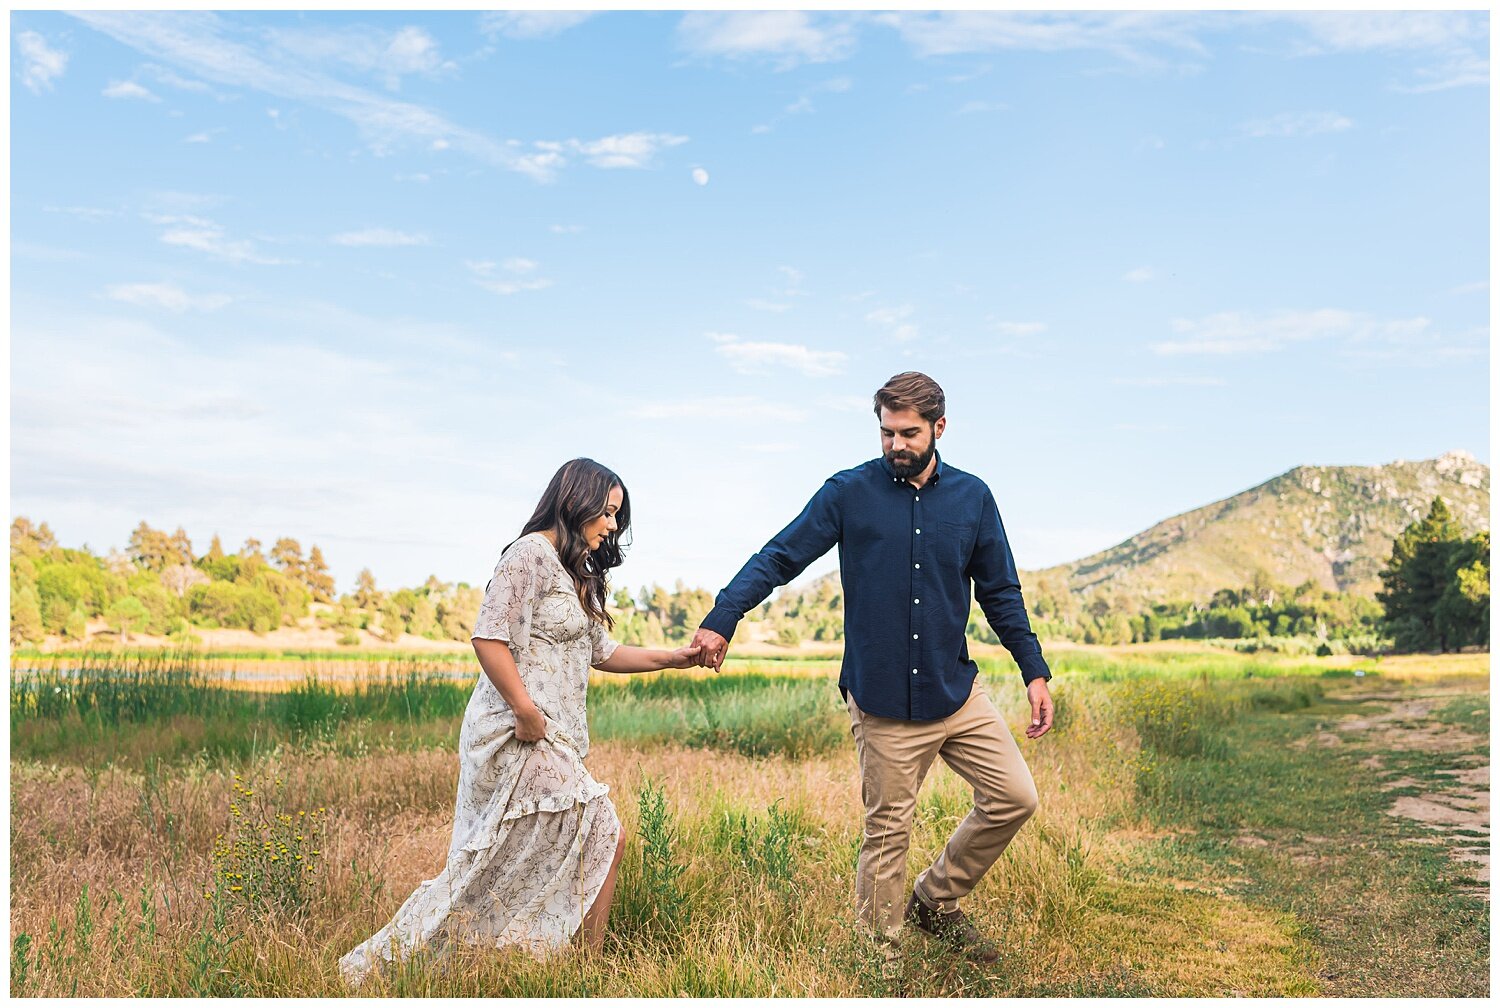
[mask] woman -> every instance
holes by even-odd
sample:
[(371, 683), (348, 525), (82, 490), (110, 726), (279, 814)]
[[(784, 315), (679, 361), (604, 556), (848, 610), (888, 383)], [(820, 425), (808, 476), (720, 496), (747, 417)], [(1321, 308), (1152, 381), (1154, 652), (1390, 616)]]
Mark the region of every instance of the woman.
[(668, 651), (619, 645), (608, 638), (607, 572), (622, 562), (621, 538), (630, 525), (629, 497), (619, 477), (594, 461), (582, 458), (565, 463), (553, 477), (520, 537), (504, 549), (481, 606), (472, 642), (483, 670), (468, 704), (459, 738), (460, 770), (453, 835), (444, 872), (420, 884), (387, 926), (339, 960), (342, 974), (356, 984), (374, 969), (423, 945), (437, 953), (456, 941), (499, 947), (516, 944), (539, 956), (564, 946), (577, 931), (591, 948), (600, 948), (625, 840), (605, 785), (594, 780), (581, 762), (589, 748), (585, 704), (589, 667), (620, 674), (695, 665), (697, 646)]

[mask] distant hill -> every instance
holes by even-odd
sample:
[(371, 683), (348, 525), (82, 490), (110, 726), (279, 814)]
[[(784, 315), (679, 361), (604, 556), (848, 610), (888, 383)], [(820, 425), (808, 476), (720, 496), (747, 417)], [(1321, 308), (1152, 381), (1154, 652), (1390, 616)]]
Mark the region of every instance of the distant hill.
[[(1463, 451), (1451, 451), (1435, 459), (1370, 466), (1299, 466), (1236, 495), (1165, 520), (1111, 548), (1063, 565), (1021, 573), (1028, 601), (1044, 593), (1056, 596), (1068, 592), (1085, 597), (1101, 591), (1146, 602), (1174, 599), (1207, 601), (1218, 589), (1246, 587), (1260, 569), (1274, 582), (1294, 586), (1311, 579), (1322, 588), (1371, 596), (1382, 587), (1378, 575), (1390, 557), (1392, 541), (1408, 524), (1426, 515), (1435, 496), (1442, 495), (1468, 533), (1489, 528), (1489, 468)], [(836, 570), (801, 589), (813, 593), (825, 579), (838, 584)]]
[(1297, 585), (1310, 579), (1326, 589), (1372, 596), (1381, 586), (1378, 574), (1390, 557), (1392, 540), (1409, 524), (1425, 515), (1435, 497), (1441, 495), (1469, 534), (1489, 527), (1489, 468), (1463, 451), (1451, 451), (1435, 459), (1370, 466), (1300, 466), (1234, 496), (1167, 519), (1113, 547), (1079, 560), (1023, 575), (1023, 585), (1037, 584), (1086, 596), (1101, 591), (1148, 600), (1175, 598), (1206, 600), (1218, 589), (1248, 585), (1258, 570), (1281, 584)]

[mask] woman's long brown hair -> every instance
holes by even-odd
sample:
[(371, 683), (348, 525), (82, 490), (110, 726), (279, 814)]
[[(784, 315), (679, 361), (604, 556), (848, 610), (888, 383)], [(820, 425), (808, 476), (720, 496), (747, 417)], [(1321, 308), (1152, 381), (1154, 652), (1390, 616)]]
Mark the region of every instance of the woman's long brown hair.
[[(571, 576), (582, 607), (590, 619), (612, 628), (613, 621), (607, 610), (608, 571), (622, 563), (630, 521), (629, 494), (621, 479), (606, 467), (588, 458), (578, 458), (565, 463), (552, 477), (531, 517), (523, 528), (521, 535), (552, 530), (557, 537), (557, 555)], [(617, 530), (608, 534), (597, 549), (589, 550), (582, 534), (583, 526), (604, 514), (610, 490), (617, 486), (622, 490), (622, 503), (616, 514)]]

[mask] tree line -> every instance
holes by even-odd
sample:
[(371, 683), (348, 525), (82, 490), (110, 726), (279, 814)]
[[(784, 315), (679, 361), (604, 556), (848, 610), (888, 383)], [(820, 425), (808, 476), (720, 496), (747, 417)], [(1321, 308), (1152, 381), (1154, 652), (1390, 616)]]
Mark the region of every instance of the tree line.
[[(236, 627), (263, 633), (299, 622), (316, 606), (316, 625), (340, 631), (340, 644), (359, 644), (359, 629), (391, 642), (406, 634), (433, 639), (468, 640), (483, 596), (482, 589), (429, 577), (422, 586), (382, 592), (369, 568), (360, 571), (350, 592), (338, 596), (324, 557), (316, 543), (305, 554), (296, 539), (278, 538), (268, 551), (252, 537), (236, 553), (226, 553), (217, 534), (200, 556), (181, 527), (170, 534), (140, 522), (124, 550), (101, 555), (60, 546), (47, 526), (19, 516), (11, 526), (11, 642), (39, 642), (50, 636), (82, 642), (89, 619), (104, 619), (123, 641), (143, 631), (191, 644), (197, 628)], [(1112, 644), (1178, 639), (1226, 639), (1247, 642), (1301, 641), (1321, 651), (1446, 651), (1489, 644), (1489, 532), (1467, 537), (1440, 496), (1425, 517), (1413, 523), (1396, 539), (1376, 597), (1327, 590), (1311, 581), (1290, 587), (1257, 570), (1245, 585), (1220, 590), (1207, 600), (1144, 600), (1122, 592), (1079, 596), (1054, 576), (1039, 578), (1024, 589), (1034, 629), (1041, 638)], [(677, 644), (688, 640), (714, 603), (712, 593), (678, 581), (670, 590), (654, 583), (633, 595), (622, 587), (611, 599), (615, 638), (628, 644)], [(772, 642), (786, 646), (843, 640), (842, 589), (831, 575), (800, 591), (783, 592), (746, 616), (750, 622), (768, 625)], [(967, 633), (978, 642), (999, 643), (977, 606), (972, 609)]]

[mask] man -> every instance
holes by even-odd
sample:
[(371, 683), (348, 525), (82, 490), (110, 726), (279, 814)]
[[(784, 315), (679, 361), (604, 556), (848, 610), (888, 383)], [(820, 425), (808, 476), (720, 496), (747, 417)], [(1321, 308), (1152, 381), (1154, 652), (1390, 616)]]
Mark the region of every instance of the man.
[[(893, 376), (874, 396), (883, 456), (830, 477), (797, 518), (750, 559), (721, 594), (693, 638), (703, 664), (718, 668), (742, 616), (837, 543), (845, 604), (845, 650), (839, 686), (848, 708), (860, 764), (865, 829), (856, 872), (856, 906), (861, 921), (879, 938), (896, 943), (903, 919), (979, 962), (994, 962), (998, 953), (957, 908), (1037, 807), (1036, 788), (1015, 741), (978, 683), (965, 638), (971, 587), (987, 619), (1019, 664), (1033, 713), (1026, 737), (1036, 739), (1052, 727), (1053, 707), (1047, 683), (1051, 676), (1027, 617), (1014, 563), (993, 497), (983, 481), (944, 463), (935, 448), (946, 426), (944, 393), (935, 381), (917, 371)], [(917, 792), (936, 755), (973, 786), (977, 800), (936, 861), (918, 876), (908, 898), (904, 875)]]

